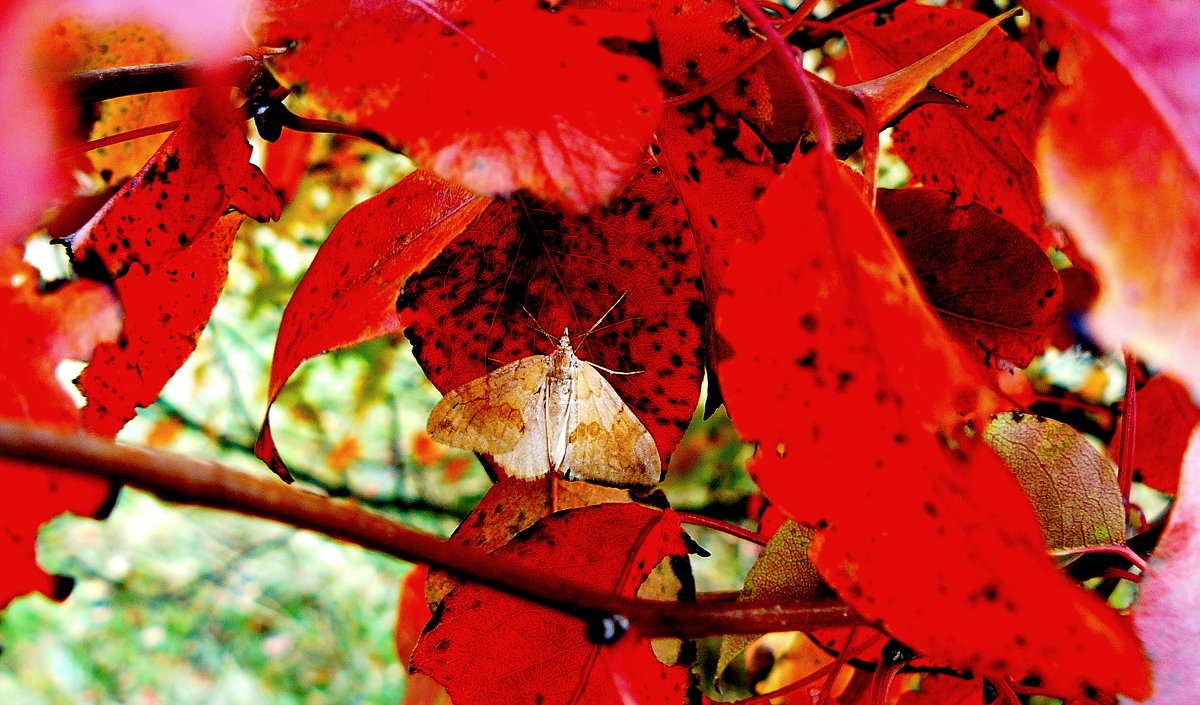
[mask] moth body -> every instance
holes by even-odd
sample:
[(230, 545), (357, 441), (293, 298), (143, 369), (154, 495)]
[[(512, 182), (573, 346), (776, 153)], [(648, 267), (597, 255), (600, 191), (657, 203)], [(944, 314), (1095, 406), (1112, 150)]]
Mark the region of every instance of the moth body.
[(582, 479), (614, 486), (649, 486), (661, 481), (661, 459), (650, 433), (595, 366), (576, 356), (566, 330), (550, 355), (534, 355), (511, 362), (446, 394), (431, 413), (427, 427), (432, 438), (448, 445), (490, 454), (508, 474), (530, 480), (552, 472), (570, 479)]

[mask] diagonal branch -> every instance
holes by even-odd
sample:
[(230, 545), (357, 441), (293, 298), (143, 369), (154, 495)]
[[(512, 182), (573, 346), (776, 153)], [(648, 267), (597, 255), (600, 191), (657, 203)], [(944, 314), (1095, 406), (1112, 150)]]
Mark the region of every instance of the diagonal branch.
[(0, 420), (0, 457), (102, 476), (148, 491), (168, 501), (236, 511), (314, 531), (407, 561), (428, 564), (504, 592), (590, 620), (616, 614), (626, 616), (643, 636), (695, 637), (719, 634), (800, 631), (864, 623), (863, 619), (838, 600), (804, 603), (772, 601), (686, 603), (621, 597), (551, 574), (540, 573), (480, 551), (410, 528), (349, 502), (339, 501), (214, 463), (119, 444), (96, 436), (58, 433), (24, 423)]

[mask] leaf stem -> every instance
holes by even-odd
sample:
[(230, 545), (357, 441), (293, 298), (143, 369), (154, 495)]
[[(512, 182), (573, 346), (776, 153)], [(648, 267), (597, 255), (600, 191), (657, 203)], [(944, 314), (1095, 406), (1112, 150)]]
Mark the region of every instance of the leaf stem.
[(120, 444), (97, 436), (51, 431), (31, 424), (0, 420), (0, 457), (105, 477), (152, 493), (168, 501), (235, 511), (308, 529), (406, 561), (425, 563), (487, 586), (585, 619), (606, 614), (624, 615), (646, 637), (696, 637), (722, 634), (804, 630), (865, 623), (863, 619), (840, 601), (767, 601), (687, 603), (622, 597), (542, 571), (537, 571), (408, 527), (354, 504), (336, 500), (214, 463)]
[(86, 142), (60, 150), (56, 156), (60, 159), (77, 155), (116, 144), (162, 133), (171, 131), (178, 127), (182, 121), (176, 120), (142, 127)]
[(758, 533), (732, 523), (700, 515), (683, 512), (678, 513), (682, 523), (696, 526), (700, 526), (722, 532), (732, 536), (764, 546), (768, 543), (768, 538)]
[(1129, 502), (1134, 468), (1136, 429), (1136, 368), (1137, 362), (1132, 353), (1125, 351), (1124, 362), (1126, 373), (1124, 397), (1122, 406), (1121, 445), (1119, 464), (1118, 482), (1122, 498), (1127, 506)]

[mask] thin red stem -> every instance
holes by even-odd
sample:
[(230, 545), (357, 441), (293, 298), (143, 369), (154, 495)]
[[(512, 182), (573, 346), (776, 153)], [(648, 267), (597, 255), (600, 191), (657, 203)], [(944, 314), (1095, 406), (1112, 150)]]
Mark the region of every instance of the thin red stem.
[(732, 523), (692, 513), (680, 512), (679, 516), (682, 523), (696, 526), (700, 526), (722, 532), (735, 537), (761, 545), (766, 545), (769, 539), (763, 535)]
[(172, 131), (180, 125), (181, 121), (177, 120), (143, 127), (85, 142), (79, 145), (66, 148), (58, 152), (57, 157), (61, 159), (81, 154), (131, 140)]
[[(728, 70), (699, 88), (680, 95), (668, 98), (663, 103), (668, 108), (686, 104), (705, 97), (725, 86), (749, 70), (767, 55), (774, 48), (770, 43), (766, 43), (756, 49)], [(806, 0), (788, 19), (779, 26), (777, 33), (789, 34), (802, 25), (806, 24), (805, 17), (810, 13), (817, 3), (810, 0)], [(769, 23), (769, 19), (764, 16), (764, 20)]]
[(1131, 490), (1135, 453), (1136, 423), (1136, 359), (1128, 350), (1123, 357), (1126, 369), (1126, 385), (1122, 409), (1121, 438), (1121, 451), (1119, 461), (1119, 467), (1118, 482), (1123, 499), (1128, 504)]
[(829, 154), (833, 152), (832, 130), (830, 122), (809, 75), (795, 55), (791, 46), (752, 0), (737, 0), (738, 7), (749, 17), (752, 22), (765, 36), (770, 47), (780, 56), (795, 78), (814, 122), (817, 140), (822, 150)]
[(1129, 561), (1141, 571), (1145, 571), (1147, 567), (1146, 561), (1139, 555), (1127, 546), (1122, 545), (1118, 546), (1100, 546), (1076, 548), (1062, 551), (1055, 551), (1053, 555), (1066, 556), (1084, 555), (1098, 553), (1110, 553), (1119, 555)]
[(825, 680), (820, 697), (819, 705), (828, 705), (831, 697), (834, 684), (837, 675), (849, 659), (850, 646), (857, 631), (857, 627), (852, 627), (847, 636), (845, 646), (842, 648)]

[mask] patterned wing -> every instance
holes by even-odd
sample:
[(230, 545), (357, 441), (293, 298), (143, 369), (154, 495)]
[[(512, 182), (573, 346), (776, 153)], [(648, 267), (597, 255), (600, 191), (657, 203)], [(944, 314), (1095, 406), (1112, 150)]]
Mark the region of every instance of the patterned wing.
[(548, 369), (548, 356), (536, 355), (519, 359), (471, 381), (446, 394), (431, 412), (427, 424), (427, 431), (433, 439), (450, 446), (500, 456), (526, 444), (536, 428), (541, 428), (544, 448), (544, 405), (536, 403), (543, 395)]
[(662, 480), (661, 459), (653, 439), (644, 425), (624, 402), (612, 386), (592, 364), (584, 364), (579, 367), (575, 378), (576, 408), (575, 424), (570, 434), (563, 474), (569, 479), (584, 479), (606, 485), (624, 487), (649, 487)]

